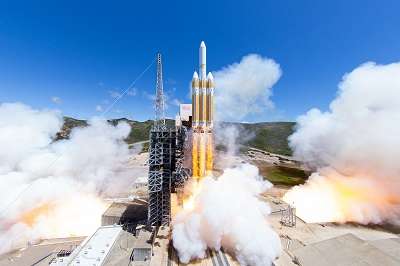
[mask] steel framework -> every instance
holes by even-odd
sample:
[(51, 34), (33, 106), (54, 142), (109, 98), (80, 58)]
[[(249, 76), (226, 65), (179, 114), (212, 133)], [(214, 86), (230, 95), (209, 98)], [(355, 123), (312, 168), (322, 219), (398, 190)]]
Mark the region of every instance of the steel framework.
[(171, 210), (170, 201), (170, 196), (172, 188), (172, 174), (175, 169), (176, 131), (172, 129), (162, 129), (154, 127), (150, 133), (149, 167), (149, 177), (148, 182), (149, 198), (148, 219), (148, 223), (155, 226), (164, 225), (168, 225), (170, 222), (170, 214)]
[(191, 169), (185, 168), (184, 166), (185, 156), (185, 152), (187, 149), (187, 142), (188, 144), (187, 137), (188, 139), (187, 131), (186, 127), (182, 126), (180, 126), (177, 130), (177, 136), (176, 157), (176, 168), (174, 173), (173, 186), (173, 191), (174, 191), (178, 188), (183, 188), (183, 187), (185, 183), (191, 175)]
[(171, 182), (172, 174), (175, 168), (176, 131), (167, 128), (164, 115), (164, 99), (162, 73), (162, 63), (161, 54), (157, 53), (157, 73), (156, 88), (155, 111), (155, 119), (154, 124), (150, 132), (149, 159), (148, 190), (149, 194), (148, 217), (148, 224), (156, 226), (167, 225), (170, 223), (170, 216), (171, 208), (170, 204)]
[(149, 159), (148, 188), (149, 195), (148, 208), (148, 224), (154, 226), (170, 225), (171, 217), (171, 192), (175, 191), (175, 187), (181, 187), (189, 176), (188, 170), (183, 167), (184, 153), (186, 138), (186, 127), (172, 128), (168, 128), (165, 121), (164, 112), (164, 101), (162, 71), (162, 65), (161, 54), (157, 53), (157, 73), (156, 88), (155, 111), (155, 119), (154, 124), (150, 132)]
[(165, 117), (165, 101), (163, 89), (163, 84), (162, 63), (162, 58), (161, 53), (157, 53), (157, 69), (156, 86), (156, 90), (155, 109), (155, 113), (154, 128), (161, 130), (166, 130)]
[(289, 206), (285, 209), (281, 210), (281, 224), (287, 226), (291, 227), (295, 227), (296, 225), (296, 208), (291, 206), (292, 205), (287, 205)]

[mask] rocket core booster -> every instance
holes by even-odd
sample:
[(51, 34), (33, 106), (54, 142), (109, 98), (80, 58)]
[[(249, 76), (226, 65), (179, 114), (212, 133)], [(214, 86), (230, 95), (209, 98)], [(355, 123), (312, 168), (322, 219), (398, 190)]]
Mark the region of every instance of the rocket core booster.
[(206, 47), (204, 42), (201, 42), (199, 50), (199, 71), (200, 75), (195, 71), (193, 75), (192, 84), (192, 126), (193, 130), (192, 141), (192, 156), (193, 176), (197, 181), (208, 175), (211, 175), (213, 170), (213, 155), (214, 151), (213, 136), (213, 132), (214, 92), (214, 83), (212, 74), (210, 72), (206, 77)]
[(206, 47), (204, 42), (201, 42), (199, 50), (199, 71), (200, 75), (195, 71), (193, 75), (192, 84), (192, 108), (193, 120), (192, 125), (194, 132), (211, 132), (213, 127), (213, 123), (214, 101), (213, 99), (214, 95), (214, 79), (210, 71), (206, 77)]

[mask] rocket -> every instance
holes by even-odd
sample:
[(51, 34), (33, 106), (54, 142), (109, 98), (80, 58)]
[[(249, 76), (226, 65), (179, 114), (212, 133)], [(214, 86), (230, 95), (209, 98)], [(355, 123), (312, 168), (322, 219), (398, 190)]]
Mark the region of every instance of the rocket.
[(214, 79), (210, 71), (206, 77), (206, 47), (204, 42), (202, 41), (200, 45), (199, 52), (199, 71), (200, 75), (195, 71), (193, 75), (192, 82), (192, 127), (194, 131), (199, 133), (204, 132), (211, 132), (213, 127), (214, 99)]
[(193, 177), (198, 180), (208, 175), (212, 175), (213, 165), (213, 154), (214, 150), (213, 139), (214, 99), (214, 80), (210, 71), (206, 76), (206, 47), (204, 42), (201, 42), (199, 50), (199, 75), (195, 70), (192, 80), (192, 116), (193, 140), (192, 153)]

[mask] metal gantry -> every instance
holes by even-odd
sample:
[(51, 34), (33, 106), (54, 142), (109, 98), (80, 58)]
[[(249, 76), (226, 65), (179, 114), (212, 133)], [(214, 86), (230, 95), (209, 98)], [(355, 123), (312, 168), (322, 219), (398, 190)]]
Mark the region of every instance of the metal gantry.
[(291, 227), (295, 227), (296, 225), (296, 208), (290, 205), (288, 205), (286, 209), (281, 210), (281, 224), (287, 226)]
[(191, 169), (185, 168), (184, 163), (186, 156), (185, 151), (187, 150), (188, 146), (187, 147), (188, 141), (187, 142), (188, 136), (186, 127), (182, 126), (180, 126), (177, 130), (177, 139), (176, 144), (177, 142), (176, 151), (176, 166), (174, 174), (173, 183), (173, 191), (178, 188), (183, 188), (184, 185), (191, 175)]
[(162, 68), (161, 54), (157, 53), (157, 79), (156, 84), (155, 115), (155, 122), (150, 132), (149, 159), (148, 188), (149, 195), (148, 208), (148, 224), (154, 226), (170, 225), (171, 217), (171, 192), (175, 191), (175, 187), (181, 187), (189, 176), (188, 170), (183, 167), (185, 143), (186, 139), (186, 127), (174, 128), (169, 128), (166, 124), (164, 113), (164, 96), (163, 91)]
[(176, 130), (170, 129), (162, 129), (154, 127), (150, 133), (149, 167), (149, 177), (148, 182), (149, 198), (148, 219), (148, 223), (155, 226), (162, 225), (168, 225), (170, 222), (170, 215), (171, 209), (170, 202), (170, 198), (172, 182), (172, 174), (175, 169)]
[(156, 90), (155, 109), (155, 113), (154, 128), (161, 129), (159, 130), (164, 130), (166, 129), (165, 118), (165, 101), (163, 89), (163, 84), (162, 63), (162, 58), (161, 53), (157, 53), (157, 69), (156, 86)]
[(164, 115), (164, 99), (162, 73), (162, 63), (161, 54), (157, 53), (157, 73), (156, 88), (155, 111), (155, 119), (154, 124), (150, 132), (149, 161), (148, 190), (149, 194), (148, 217), (148, 224), (156, 226), (167, 225), (170, 223), (170, 214), (171, 210), (170, 201), (171, 185), (172, 173), (175, 167), (175, 157), (176, 135), (176, 131), (167, 128)]

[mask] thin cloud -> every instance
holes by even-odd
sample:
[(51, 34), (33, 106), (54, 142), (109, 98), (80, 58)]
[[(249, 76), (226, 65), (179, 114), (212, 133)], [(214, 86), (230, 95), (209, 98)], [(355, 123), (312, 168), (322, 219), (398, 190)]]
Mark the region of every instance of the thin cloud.
[(59, 97), (55, 96), (54, 95), (51, 99), (52, 102), (59, 105), (60, 104), (62, 104), (62, 99)]
[(132, 89), (128, 90), (126, 94), (129, 96), (136, 96), (137, 94), (137, 89), (135, 88), (130, 88)]
[(172, 105), (177, 106), (179, 107), (181, 103), (182, 104), (183, 103), (179, 100), (180, 99), (174, 98), (171, 102)]
[(115, 90), (109, 90), (108, 92), (110, 97), (114, 99), (116, 99), (122, 97), (122, 94), (119, 92)]
[(156, 97), (156, 95), (154, 94), (149, 93), (145, 91), (143, 91), (142, 94), (142, 96), (148, 100), (153, 101), (155, 101)]

